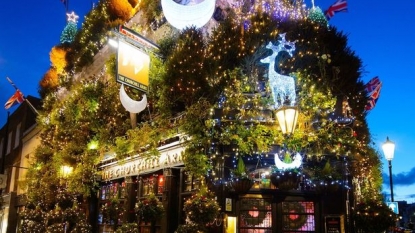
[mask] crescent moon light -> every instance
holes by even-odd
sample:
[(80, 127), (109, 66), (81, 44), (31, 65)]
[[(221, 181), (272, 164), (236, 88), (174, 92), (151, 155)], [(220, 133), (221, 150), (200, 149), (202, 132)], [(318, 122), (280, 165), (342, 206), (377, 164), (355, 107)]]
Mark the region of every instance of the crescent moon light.
[(197, 28), (203, 27), (211, 18), (215, 10), (216, 0), (205, 0), (197, 4), (193, 5), (183, 5), (179, 4), (172, 0), (161, 0), (161, 3), (164, 15), (169, 23), (174, 27), (181, 30), (187, 27), (194, 26)]
[(132, 113), (138, 113), (142, 111), (146, 108), (147, 104), (147, 98), (145, 93), (141, 101), (136, 101), (130, 98), (125, 91), (124, 86), (125, 85), (121, 84), (120, 91), (120, 99), (121, 103), (127, 111), (131, 112)]
[(296, 153), (294, 157), (294, 160), (290, 163), (286, 163), (280, 160), (280, 159), (278, 155), (279, 154), (275, 154), (274, 158), (275, 164), (277, 168), (283, 170), (299, 168), (301, 166), (302, 162), (302, 156), (298, 153)]

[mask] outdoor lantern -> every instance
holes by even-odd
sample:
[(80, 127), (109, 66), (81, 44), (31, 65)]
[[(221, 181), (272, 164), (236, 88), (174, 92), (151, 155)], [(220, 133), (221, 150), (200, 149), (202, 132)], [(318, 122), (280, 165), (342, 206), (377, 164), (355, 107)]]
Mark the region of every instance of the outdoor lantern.
[(277, 110), (276, 112), (276, 116), (283, 134), (290, 134), (294, 133), (298, 117), (298, 111), (297, 107), (289, 106), (283, 106), (283, 107)]
[(392, 141), (391, 142), (387, 136), (386, 142), (383, 143), (382, 147), (384, 154), (386, 160), (391, 161), (394, 157), (395, 144)]
[(62, 165), (64, 166), (61, 166), (60, 170), (62, 178), (67, 178), (73, 171), (73, 167), (66, 165)]

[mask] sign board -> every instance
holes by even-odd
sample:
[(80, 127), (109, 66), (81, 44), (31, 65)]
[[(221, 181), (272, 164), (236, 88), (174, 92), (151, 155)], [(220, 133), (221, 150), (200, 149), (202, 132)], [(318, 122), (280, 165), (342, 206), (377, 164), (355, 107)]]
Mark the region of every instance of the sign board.
[(398, 202), (386, 202), (386, 204), (395, 214), (399, 214)]
[(325, 233), (343, 233), (345, 232), (344, 227), (344, 216), (340, 215), (328, 215), (330, 216), (325, 216)]
[(168, 167), (179, 166), (183, 165), (183, 158), (182, 156), (186, 148), (181, 145), (160, 152), (160, 156), (150, 159), (146, 157), (141, 157), (139, 156), (127, 162), (123, 162), (119, 164), (115, 164), (104, 168), (101, 173), (101, 180), (108, 180), (117, 179), (121, 177), (129, 176), (133, 176), (145, 173), (148, 173)]
[(120, 39), (118, 43), (117, 66), (117, 81), (124, 84), (143, 91), (148, 93), (149, 77), (149, 71), (150, 59), (149, 55), (141, 51), (136, 47), (131, 44), (121, 40)]
[(226, 198), (225, 201), (225, 211), (232, 211), (232, 199), (230, 198)]
[(156, 48), (158, 48), (156, 44), (147, 39), (136, 32), (124, 26), (120, 26), (115, 34), (117, 35), (118, 39), (117, 66), (117, 82), (122, 83), (129, 86), (143, 91), (148, 93), (149, 77), (149, 70), (150, 58), (147, 52)]

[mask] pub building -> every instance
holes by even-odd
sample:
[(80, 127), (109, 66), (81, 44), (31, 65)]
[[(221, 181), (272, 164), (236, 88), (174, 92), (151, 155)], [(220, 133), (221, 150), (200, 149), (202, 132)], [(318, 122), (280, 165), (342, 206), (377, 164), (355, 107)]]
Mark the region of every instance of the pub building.
[[(210, 232), (244, 233), (255, 232), (269, 233), (308, 232), (345, 233), (348, 227), (349, 219), (347, 212), (349, 200), (347, 195), (350, 190), (343, 185), (339, 185), (336, 190), (317, 190), (308, 183), (308, 179), (303, 175), (299, 177), (297, 186), (288, 190), (277, 187), (269, 169), (273, 162), (273, 156), (268, 155), (245, 161), (253, 183), (252, 187), (242, 191), (231, 181), (230, 172), (234, 158), (227, 156), (220, 163), (214, 164), (211, 172), (215, 173), (216, 179), (207, 176), (206, 181), (208, 189), (213, 191), (221, 208), (221, 213), (217, 218), (208, 228)], [(99, 164), (102, 176), (98, 204), (98, 218), (99, 232), (113, 232), (113, 224), (121, 225), (127, 222), (138, 222), (134, 209), (136, 202), (153, 194), (162, 202), (165, 212), (152, 228), (151, 223), (140, 222), (140, 232), (173, 233), (180, 224), (185, 224), (186, 218), (183, 208), (184, 202), (202, 186), (202, 181), (191, 176), (185, 169), (182, 157), (184, 150), (184, 135), (177, 135), (167, 141), (158, 148), (160, 155), (157, 159), (147, 159), (136, 155), (122, 161), (115, 161), (109, 156)], [(119, 212), (115, 212), (117, 217), (105, 215), (105, 210), (114, 198), (118, 199)]]

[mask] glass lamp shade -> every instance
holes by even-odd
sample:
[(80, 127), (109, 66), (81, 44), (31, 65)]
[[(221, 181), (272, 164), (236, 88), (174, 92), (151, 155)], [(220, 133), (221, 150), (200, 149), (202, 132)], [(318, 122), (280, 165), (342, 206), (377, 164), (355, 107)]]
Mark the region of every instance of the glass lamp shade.
[(392, 141), (391, 142), (387, 136), (386, 142), (383, 143), (382, 148), (384, 153), (385, 159), (389, 161), (393, 159), (394, 157), (395, 144)]
[(277, 110), (276, 115), (278, 121), (283, 134), (290, 134), (294, 133), (298, 117), (298, 108), (289, 106), (285, 106)]
[(73, 167), (66, 165), (62, 165), (60, 169), (61, 175), (63, 178), (67, 178), (73, 171)]

